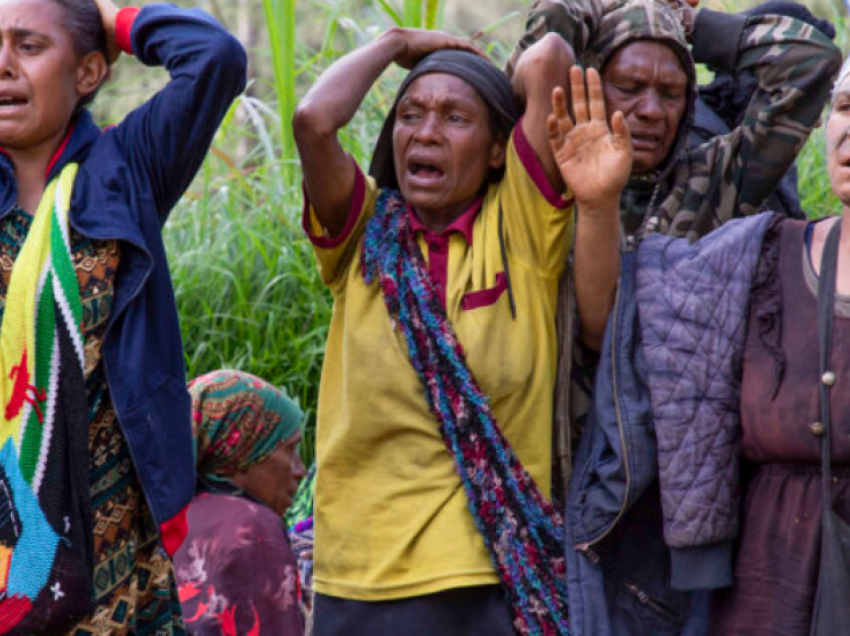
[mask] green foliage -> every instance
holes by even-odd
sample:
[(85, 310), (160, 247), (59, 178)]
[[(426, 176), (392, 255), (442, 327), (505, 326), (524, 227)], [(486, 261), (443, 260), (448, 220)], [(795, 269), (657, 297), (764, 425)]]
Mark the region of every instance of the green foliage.
[(827, 167), (824, 128), (822, 127), (813, 133), (797, 160), (798, 180), (801, 205), (809, 217), (814, 219), (830, 215), (836, 215), (841, 213), (841, 205), (834, 193), (830, 184)]
[[(829, 180), (826, 156), (825, 125), (829, 112), (827, 107), (822, 119), (823, 124), (813, 132), (797, 160), (799, 190), (802, 207), (810, 218), (819, 218), (829, 215), (841, 214), (841, 204), (833, 192)], [(833, 5), (832, 10), (823, 13), (834, 23), (836, 30), (835, 42), (846, 56), (850, 45), (850, 34), (848, 34), (848, 19), (842, 9)]]
[(439, 28), (442, 16), (441, 9), (442, 2), (439, 0), (404, 0), (404, 22), (398, 26), (433, 29)]
[(218, 368), (241, 368), (263, 377), (286, 390), (306, 412), (308, 425), (302, 447), (305, 461), (312, 460), (313, 426), (321, 362), (331, 311), (330, 298), (319, 280), (310, 245), (303, 236), (299, 220), (300, 188), (271, 185), (277, 170), (272, 166), (235, 177), (233, 162), (220, 152), (209, 159), (201, 179), (202, 195), (185, 199), (168, 224), (166, 238), (186, 352), (187, 369), (190, 377)]

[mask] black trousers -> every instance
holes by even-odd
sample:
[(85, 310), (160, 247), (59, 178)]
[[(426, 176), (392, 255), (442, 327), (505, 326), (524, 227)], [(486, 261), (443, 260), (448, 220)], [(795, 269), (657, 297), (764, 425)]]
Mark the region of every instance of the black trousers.
[(313, 610), (313, 636), (518, 636), (512, 624), (508, 602), (499, 585), (489, 585), (477, 587), (455, 589), (428, 595), (396, 600), (370, 602), (349, 600), (315, 594)]

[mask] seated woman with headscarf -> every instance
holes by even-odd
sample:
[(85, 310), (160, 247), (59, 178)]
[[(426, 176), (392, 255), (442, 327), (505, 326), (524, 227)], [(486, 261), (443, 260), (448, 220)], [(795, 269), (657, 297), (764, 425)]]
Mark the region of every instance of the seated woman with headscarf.
[[(572, 59), (560, 37), (546, 38), (524, 57), (513, 86), (526, 105), (524, 118), (509, 80), (469, 42), (440, 33), (394, 29), (334, 64), (319, 80), (297, 109), (294, 126), (305, 177), (305, 227), (335, 301), (319, 398), (315, 532), (314, 635), (501, 636), (536, 633), (567, 634), (562, 522), (550, 502), (552, 395), (555, 372), (555, 309), (558, 283), (572, 239), (573, 208), (548, 142), (547, 118), (554, 100), (565, 114), (563, 91), (552, 88), (566, 78)], [(586, 143), (601, 146), (611, 165), (592, 160), (577, 165), (572, 193), (583, 212), (615, 206), (630, 169), (631, 153), (622, 118), (615, 118), (616, 145), (602, 115)], [(412, 70), (402, 84), (375, 148), (369, 179), (343, 149), (336, 135), (353, 117), (372, 84), (392, 62)], [(576, 69), (577, 117), (588, 110), (582, 73)], [(571, 131), (554, 130), (553, 135), (573, 137)]]
[(305, 470), (298, 453), (303, 414), (283, 392), (259, 378), (243, 372), (226, 370), (203, 375), (190, 383), (194, 422), (198, 491), (188, 510), (188, 535), (174, 559), (188, 633), (200, 636), (247, 634), (258, 636), (302, 636), (304, 628), (298, 601), (297, 566), (281, 516), (288, 510)]

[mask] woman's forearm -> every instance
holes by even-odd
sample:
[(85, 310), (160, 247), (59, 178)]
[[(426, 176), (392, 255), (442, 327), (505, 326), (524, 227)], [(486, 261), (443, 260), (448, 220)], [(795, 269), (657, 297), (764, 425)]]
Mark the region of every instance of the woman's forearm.
[(548, 33), (553, 32), (561, 36), (571, 47), (576, 57), (581, 59), (595, 30), (600, 22), (603, 12), (603, 3), (599, 0), (535, 0), (529, 12), (525, 33), (519, 41), (509, 60), (505, 70), (509, 77), (513, 76), (519, 61), (525, 50), (531, 47)]
[(733, 217), (756, 213), (792, 165), (812, 130), (817, 126), (830, 95), (833, 82), (841, 64), (841, 51), (817, 28), (789, 17), (770, 15), (746, 17), (703, 9), (697, 14), (693, 35), (693, 59), (736, 77), (751, 72), (758, 84), (734, 133), (718, 140), (711, 163), (724, 169), (717, 177), (724, 183), (723, 205), (714, 209), (714, 224), (718, 225)]
[(162, 223), (191, 182), (206, 156), (210, 144), (232, 102), (245, 86), (247, 74), (247, 57), (241, 44), (210, 16), (199, 10), (178, 8), (165, 4), (146, 5), (138, 14), (127, 8), (115, 16), (116, 29), (128, 52), (132, 51), (140, 62), (148, 66), (164, 66), (171, 78), (167, 85), (144, 104), (130, 113), (118, 126), (109, 130), (132, 165), (143, 167), (138, 173), (139, 187), (152, 194)]
[(355, 166), (337, 139), (338, 131), (352, 119), (369, 90), (380, 75), (405, 49), (405, 44), (398, 30), (390, 30), (368, 45), (349, 54), (339, 60), (320, 76), (317, 82), (297, 107), (293, 121), (293, 131), (301, 161), (306, 192), (318, 219), (329, 236), (337, 236), (345, 226), (355, 181)]
[(522, 122), (523, 131), (543, 168), (549, 182), (557, 192), (563, 191), (564, 183), (549, 143), (547, 127), (547, 118), (551, 111), (551, 98), (553, 90), (556, 86), (569, 87), (569, 70), (575, 63), (575, 57), (569, 44), (555, 33), (549, 33), (526, 51), (517, 64), (512, 80), (515, 92), (526, 105)]
[(354, 116), (369, 90), (381, 74), (407, 48), (400, 29), (391, 29), (369, 44), (341, 58), (323, 73), (298, 106), (293, 124), (296, 136), (303, 139), (319, 136), (335, 136), (338, 130), (347, 125)]
[(613, 306), (619, 277), (620, 263), (620, 231), (619, 206), (615, 202), (601, 210), (578, 209), (573, 259), (576, 301), (580, 326), (580, 336), (585, 345), (596, 351), (600, 350), (608, 317)]

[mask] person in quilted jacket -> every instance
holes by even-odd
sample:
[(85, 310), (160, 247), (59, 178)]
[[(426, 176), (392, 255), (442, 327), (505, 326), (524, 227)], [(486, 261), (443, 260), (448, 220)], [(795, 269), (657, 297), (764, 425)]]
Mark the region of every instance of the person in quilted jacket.
[[(585, 621), (596, 634), (699, 634), (797, 636), (838, 632), (823, 631), (824, 607), (848, 617), (848, 607), (822, 600), (836, 587), (822, 576), (828, 568), (834, 581), (850, 577), (847, 559), (828, 558), (821, 548), (828, 544), (827, 519), (850, 522), (850, 429), (846, 424), (850, 401), (841, 387), (850, 375), (850, 358), (844, 354), (850, 335), (850, 260), (846, 259), (850, 224), (850, 63), (845, 65), (833, 90), (833, 102), (826, 124), (827, 163), (833, 190), (842, 204), (841, 217), (809, 222), (769, 214), (738, 220), (692, 244), (672, 237), (648, 236), (633, 254), (623, 255), (617, 297), (605, 337), (591, 418), (580, 447), (566, 515), (572, 529), (572, 579), (599, 580), (587, 566), (592, 563), (611, 590), (615, 579), (637, 591), (632, 610), (640, 603), (656, 622), (621, 620), (623, 596), (608, 604), (604, 627)], [(839, 231), (836, 288), (831, 350), (823, 367), (820, 357), (818, 297), (823, 276), (822, 260), (830, 234)], [(645, 548), (638, 554), (632, 538), (641, 531), (645, 541), (654, 527), (665, 545), (652, 564)], [(571, 615), (585, 616), (596, 609), (571, 586)], [(831, 478), (825, 491), (822, 464), (825, 440), (831, 440)], [(575, 276), (584, 277), (592, 260), (576, 260)], [(823, 415), (821, 400), (825, 393), (832, 411), (832, 424)], [(634, 452), (640, 440), (651, 440), (638, 455)], [(611, 493), (626, 493), (611, 508)], [(597, 519), (612, 519), (602, 532)], [(578, 526), (595, 537), (578, 536)], [(578, 293), (579, 311), (587, 296)]]

